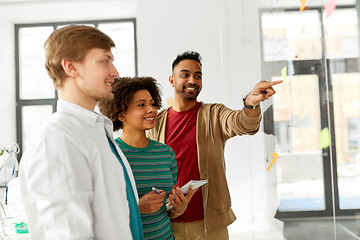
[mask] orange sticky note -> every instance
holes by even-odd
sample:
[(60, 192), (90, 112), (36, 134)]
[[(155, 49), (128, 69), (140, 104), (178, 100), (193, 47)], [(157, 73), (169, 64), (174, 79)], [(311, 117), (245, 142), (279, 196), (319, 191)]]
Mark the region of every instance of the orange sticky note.
[(336, 8), (335, 0), (331, 0), (324, 5), (324, 10), (326, 14), (326, 19), (330, 17), (335, 10)]
[(301, 6), (299, 11), (301, 12), (302, 11), (305, 9), (306, 0), (301, 0)]
[(268, 172), (271, 168), (273, 164), (274, 164), (278, 157), (278, 153), (272, 153), (273, 157), (273, 159), (270, 164), (268, 168), (267, 169)]

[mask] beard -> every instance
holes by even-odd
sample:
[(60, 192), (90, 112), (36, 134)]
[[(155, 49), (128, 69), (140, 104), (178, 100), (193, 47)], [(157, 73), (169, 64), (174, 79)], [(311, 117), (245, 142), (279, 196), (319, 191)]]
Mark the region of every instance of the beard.
[(112, 92), (109, 94), (99, 94), (95, 96), (95, 99), (98, 101), (105, 100), (109, 101), (113, 100), (114, 97), (114, 93)]
[(182, 89), (178, 89), (178, 87), (176, 90), (177, 94), (183, 98), (183, 99), (188, 100), (193, 100), (198, 98), (196, 97), (200, 94), (201, 88), (196, 86), (195, 85), (196, 90), (194, 91), (190, 91), (190, 92), (185, 89), (187, 88), (183, 87)]

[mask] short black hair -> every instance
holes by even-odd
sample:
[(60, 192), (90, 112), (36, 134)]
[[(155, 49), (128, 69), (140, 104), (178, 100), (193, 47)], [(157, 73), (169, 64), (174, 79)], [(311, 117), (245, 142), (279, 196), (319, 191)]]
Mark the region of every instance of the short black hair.
[(112, 90), (114, 94), (113, 100), (106, 100), (106, 99), (98, 101), (98, 106), (101, 113), (109, 118), (113, 123), (113, 130), (116, 131), (123, 128), (123, 124), (118, 118), (119, 114), (126, 111), (135, 93), (140, 90), (147, 90), (150, 94), (154, 101), (154, 105), (156, 109), (160, 109), (162, 104), (161, 97), (160, 86), (154, 78), (150, 77), (118, 77), (115, 81), (112, 86)]
[(188, 59), (197, 61), (200, 65), (201, 66), (202, 66), (201, 59), (201, 57), (199, 53), (194, 51), (187, 51), (181, 54), (177, 55), (176, 59), (173, 61), (172, 66), (172, 71), (173, 71), (175, 66), (181, 62), (181, 61), (186, 60)]

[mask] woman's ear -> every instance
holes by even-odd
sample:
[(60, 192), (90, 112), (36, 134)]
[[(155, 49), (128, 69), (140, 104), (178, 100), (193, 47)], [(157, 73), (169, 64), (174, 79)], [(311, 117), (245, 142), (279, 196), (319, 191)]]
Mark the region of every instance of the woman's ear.
[(77, 70), (76, 63), (74, 61), (67, 59), (62, 59), (61, 63), (65, 73), (69, 76), (72, 77), (76, 77), (77, 75)]
[(118, 119), (122, 122), (126, 121), (125, 120), (124, 114), (122, 113), (121, 113), (118, 115)]

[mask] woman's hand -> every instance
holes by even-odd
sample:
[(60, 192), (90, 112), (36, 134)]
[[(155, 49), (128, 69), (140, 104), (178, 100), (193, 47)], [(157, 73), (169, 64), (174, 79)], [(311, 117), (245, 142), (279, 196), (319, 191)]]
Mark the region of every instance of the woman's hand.
[(189, 191), (186, 195), (186, 196), (182, 193), (179, 187), (177, 187), (174, 189), (172, 189), (172, 191), (168, 196), (172, 205), (173, 205), (173, 209), (171, 211), (178, 216), (171, 217), (173, 218), (179, 216), (184, 213), (192, 197), (199, 188), (193, 190), (193, 186), (190, 186)]
[(159, 194), (158, 194), (153, 191), (150, 192), (144, 195), (139, 199), (139, 203), (138, 204), (140, 213), (143, 214), (153, 213), (157, 211), (164, 205), (163, 201), (166, 193), (163, 191), (161, 189)]

